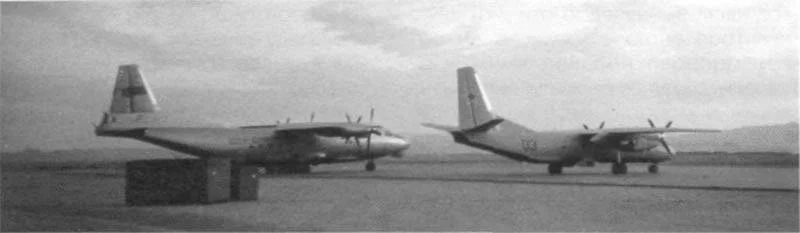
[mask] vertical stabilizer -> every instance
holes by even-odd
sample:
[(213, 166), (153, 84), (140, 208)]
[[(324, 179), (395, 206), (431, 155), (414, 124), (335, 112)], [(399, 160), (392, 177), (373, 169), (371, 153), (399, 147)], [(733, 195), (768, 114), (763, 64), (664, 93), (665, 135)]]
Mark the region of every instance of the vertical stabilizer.
[(462, 130), (471, 129), (480, 126), (494, 119), (495, 115), (491, 111), (491, 106), (473, 67), (462, 67), (457, 70), (458, 86), (459, 120), (459, 128), (464, 129)]
[(121, 65), (118, 70), (115, 87), (113, 91), (111, 104), (109, 112), (113, 114), (130, 113), (145, 113), (154, 112), (158, 110), (157, 104), (152, 92), (139, 70), (138, 65), (133, 64), (129, 65)]
[(112, 95), (111, 105), (108, 111), (104, 113), (100, 124), (96, 126), (95, 133), (101, 136), (122, 136), (127, 135), (131, 130), (145, 128), (151, 126), (159, 121), (159, 117), (155, 114), (159, 109), (153, 94), (146, 81), (140, 71), (138, 65), (132, 64), (128, 65), (120, 65), (118, 71)]

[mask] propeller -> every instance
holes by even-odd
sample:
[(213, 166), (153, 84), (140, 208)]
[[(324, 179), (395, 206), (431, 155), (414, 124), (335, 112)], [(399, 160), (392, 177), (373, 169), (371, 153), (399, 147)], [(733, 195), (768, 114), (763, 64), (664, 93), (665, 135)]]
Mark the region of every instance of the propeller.
[[(584, 153), (583, 160), (584, 161), (581, 166), (590, 166), (588, 167), (594, 166), (594, 159), (592, 154), (590, 153)], [(602, 121), (599, 125), (597, 129), (599, 130), (603, 129), (604, 125), (605, 125), (605, 121)], [(592, 130), (585, 124), (583, 124), (584, 129), (587, 130)]]
[[(599, 129), (603, 129), (604, 125), (605, 125), (605, 121), (602, 121), (598, 127), (598, 131)], [(584, 129), (589, 130), (591, 129), (585, 124), (583, 124)]]
[[(665, 149), (670, 155), (674, 155), (674, 154), (671, 148), (667, 143), (664, 138), (663, 133), (660, 133), (659, 136), (659, 140)], [(655, 125), (651, 119), (647, 119), (649, 124), (651, 127), (652, 128), (656, 128)], [(671, 124), (672, 126), (673, 121), (670, 120), (665, 126), (665, 128), (670, 128)]]
[(312, 112), (310, 116), (310, 118), (309, 122), (313, 122), (313, 121), (315, 117), (315, 112)]
[[(367, 137), (367, 146), (366, 150), (368, 154), (371, 144), (371, 135), (375, 133), (374, 129), (370, 128)], [(370, 125), (373, 121), (374, 117), (374, 108), (371, 108), (370, 115)], [(357, 146), (361, 148), (360, 143), (358, 136), (353, 136), (354, 139)], [(345, 116), (347, 120), (348, 123), (353, 123), (352, 119), (350, 115), (346, 113)], [(359, 115), (355, 122), (356, 124), (360, 124), (361, 120), (363, 119), (363, 115)], [(349, 136), (345, 138), (345, 143), (349, 143), (351, 137)]]
[(287, 124), (290, 123), (291, 120), (289, 116), (288, 118), (287, 116), (285, 124), (286, 122)]

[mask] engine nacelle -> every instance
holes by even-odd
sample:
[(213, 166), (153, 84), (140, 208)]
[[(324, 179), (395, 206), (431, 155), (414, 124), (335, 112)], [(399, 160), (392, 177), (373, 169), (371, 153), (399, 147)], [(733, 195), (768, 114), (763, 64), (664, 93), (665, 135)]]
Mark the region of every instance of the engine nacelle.
[(623, 151), (630, 152), (635, 152), (646, 151), (652, 149), (661, 145), (659, 139), (655, 136), (637, 136), (623, 139), (619, 141), (618, 148)]
[(327, 158), (327, 154), (319, 152), (315, 152), (315, 153), (302, 154), (298, 154), (293, 158), (299, 162), (311, 162), (323, 160)]

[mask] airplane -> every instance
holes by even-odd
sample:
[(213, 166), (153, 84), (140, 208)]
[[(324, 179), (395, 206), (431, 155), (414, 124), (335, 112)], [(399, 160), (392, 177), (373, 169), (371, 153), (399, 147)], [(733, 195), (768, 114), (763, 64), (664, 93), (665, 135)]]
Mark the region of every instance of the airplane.
[(385, 156), (402, 157), (405, 150), (411, 146), (409, 140), (381, 126), (371, 124), (374, 116), (374, 109), (370, 109), (369, 124), (361, 123), (361, 116), (353, 123), (346, 114), (348, 122), (313, 122), (313, 112), (310, 122), (290, 123), (288, 118), (285, 124), (245, 126), (239, 127), (184, 127), (167, 124), (165, 120), (168, 116), (160, 111), (153, 93), (136, 64), (119, 66), (109, 111), (103, 113), (101, 123), (95, 126), (96, 136), (130, 138), (202, 158), (228, 158), (235, 162), (263, 166), (268, 173), (310, 173), (312, 165), (360, 161), (366, 160), (365, 170), (373, 172), (376, 168), (374, 160)]
[[(430, 123), (421, 123), (424, 126), (448, 132), (453, 136), (455, 142), (488, 151), (515, 160), (523, 162), (548, 164), (548, 173), (553, 175), (562, 173), (563, 167), (582, 166), (594, 166), (594, 162), (611, 163), (612, 174), (627, 174), (627, 163), (650, 163), (647, 170), (651, 173), (658, 173), (658, 163), (670, 160), (674, 153), (663, 137), (664, 133), (677, 133), (720, 132), (719, 130), (705, 129), (671, 128), (671, 121), (663, 127), (656, 127), (650, 119), (647, 120), (651, 127), (603, 129), (604, 122), (596, 129), (591, 129), (584, 124), (584, 130), (577, 130), (542, 132), (533, 130), (495, 114), (473, 67), (462, 67), (457, 70), (459, 121), (458, 126), (449, 126)], [(659, 145), (667, 151), (656, 150)]]

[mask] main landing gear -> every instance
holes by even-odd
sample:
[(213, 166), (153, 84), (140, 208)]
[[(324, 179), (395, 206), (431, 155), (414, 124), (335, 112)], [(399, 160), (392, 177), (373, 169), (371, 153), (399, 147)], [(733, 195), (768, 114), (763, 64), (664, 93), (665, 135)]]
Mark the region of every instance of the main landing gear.
[(652, 174), (658, 173), (659, 168), (657, 164), (652, 164), (648, 166), (648, 172), (650, 173), (654, 173)]
[(548, 170), (549, 174), (554, 175), (563, 173), (562, 172), (562, 166), (559, 164), (553, 163), (548, 165)]
[(376, 165), (373, 160), (369, 160), (366, 164), (365, 166), (365, 170), (371, 172), (375, 170), (376, 169)]
[(626, 174), (627, 172), (627, 167), (625, 163), (613, 163), (611, 168), (612, 170), (612, 174)]

